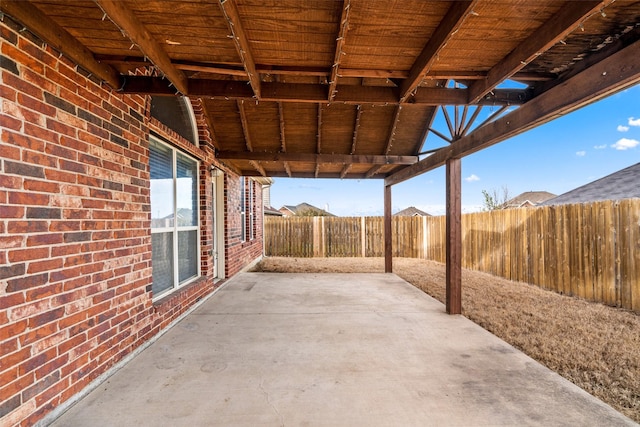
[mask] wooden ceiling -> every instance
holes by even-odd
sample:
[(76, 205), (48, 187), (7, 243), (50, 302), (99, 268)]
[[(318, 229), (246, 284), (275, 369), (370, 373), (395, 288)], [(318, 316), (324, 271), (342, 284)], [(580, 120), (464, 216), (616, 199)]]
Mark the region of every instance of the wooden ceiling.
[[(0, 9), (120, 92), (166, 96), (183, 95), (202, 99), (219, 158), (244, 175), (286, 177), (383, 178), (391, 185), (442, 164), (449, 156), (461, 157), (640, 81), (640, 1), (475, 0), (467, 1), (385, 0), (72, 0), (1, 0)], [(434, 117), (439, 111), (447, 121), (445, 129), (433, 129)], [(485, 120), (488, 105), (496, 114)]]

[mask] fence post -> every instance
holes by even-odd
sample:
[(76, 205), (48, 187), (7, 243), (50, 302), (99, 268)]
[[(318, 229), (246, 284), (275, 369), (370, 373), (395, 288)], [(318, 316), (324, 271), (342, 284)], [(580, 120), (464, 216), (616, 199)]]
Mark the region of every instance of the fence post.
[(361, 253), (363, 258), (366, 257), (366, 223), (365, 218), (363, 215), (361, 218), (361, 228), (360, 226), (361, 234)]
[(422, 258), (425, 259), (427, 258), (428, 239), (427, 218), (427, 217), (423, 215), (422, 220), (422, 234), (423, 238), (422, 253)]
[(323, 215), (321, 218), (320, 216), (321, 230), (321, 256), (326, 258), (327, 254), (325, 240), (325, 218)]
[(313, 217), (313, 256), (316, 257), (320, 257), (321, 252), (320, 251), (320, 243), (321, 243), (319, 231), (319, 217)]

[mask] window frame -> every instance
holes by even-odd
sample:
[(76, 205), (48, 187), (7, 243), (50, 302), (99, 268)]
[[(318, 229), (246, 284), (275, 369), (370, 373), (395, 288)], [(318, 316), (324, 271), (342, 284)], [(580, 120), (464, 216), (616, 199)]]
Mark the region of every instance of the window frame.
[(248, 183), (249, 188), (248, 203), (249, 203), (248, 210), (249, 212), (248, 217), (249, 241), (255, 240), (255, 228), (254, 230), (255, 222), (255, 204), (254, 200), (255, 194), (255, 181), (249, 178)]
[(246, 188), (246, 184), (247, 180), (244, 176), (240, 176), (240, 210), (241, 232), (241, 242), (243, 243), (247, 241), (247, 226), (246, 203), (247, 194)]
[[(171, 150), (172, 165), (173, 219), (173, 226), (157, 227), (151, 226), (151, 234), (171, 233), (172, 239), (173, 271), (172, 286), (158, 294), (153, 293), (152, 300), (154, 302), (199, 279), (202, 276), (200, 258), (201, 248), (200, 229), (200, 195), (198, 190), (200, 183), (199, 173), (200, 169), (200, 161), (188, 153), (179, 149), (154, 135), (149, 135), (150, 144), (148, 149), (151, 150), (151, 144), (157, 144)], [(179, 226), (178, 215), (178, 156), (179, 154), (195, 162), (195, 174), (194, 179), (196, 183), (195, 200), (196, 211), (195, 216), (195, 225), (183, 226)], [(196, 246), (195, 250), (196, 258), (196, 274), (180, 282), (179, 276), (180, 272), (179, 232), (196, 231)], [(150, 200), (153, 196), (150, 188)], [(152, 293), (153, 291), (153, 278), (152, 280)]]

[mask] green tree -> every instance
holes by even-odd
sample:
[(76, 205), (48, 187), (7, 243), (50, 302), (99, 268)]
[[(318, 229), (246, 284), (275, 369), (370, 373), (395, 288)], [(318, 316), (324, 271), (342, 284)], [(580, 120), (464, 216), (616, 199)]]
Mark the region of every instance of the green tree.
[(495, 188), (490, 191), (482, 190), (482, 193), (484, 198), (483, 203), (483, 210), (488, 211), (503, 209), (506, 207), (506, 203), (510, 198), (509, 191), (507, 186), (503, 186), (500, 192)]

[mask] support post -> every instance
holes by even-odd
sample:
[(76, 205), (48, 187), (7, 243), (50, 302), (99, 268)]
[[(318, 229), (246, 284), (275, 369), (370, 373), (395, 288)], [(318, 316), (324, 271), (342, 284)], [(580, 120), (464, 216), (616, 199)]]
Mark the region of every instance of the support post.
[(385, 268), (385, 273), (392, 273), (392, 237), (391, 194), (391, 186), (384, 185), (384, 246)]
[(461, 214), (461, 159), (456, 158), (446, 160), (446, 312), (449, 314), (461, 314), (461, 279), (462, 275), (461, 258), (462, 253)]

